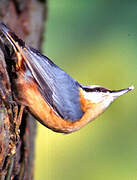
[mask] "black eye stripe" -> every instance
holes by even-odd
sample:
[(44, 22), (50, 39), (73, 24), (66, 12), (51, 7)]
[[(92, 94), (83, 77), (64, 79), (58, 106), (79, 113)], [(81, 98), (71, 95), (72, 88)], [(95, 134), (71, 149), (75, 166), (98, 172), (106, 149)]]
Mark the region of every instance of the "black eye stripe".
[(109, 92), (109, 90), (103, 87), (96, 87), (94, 88), (85, 88), (83, 89), (87, 92), (103, 92), (104, 93)]

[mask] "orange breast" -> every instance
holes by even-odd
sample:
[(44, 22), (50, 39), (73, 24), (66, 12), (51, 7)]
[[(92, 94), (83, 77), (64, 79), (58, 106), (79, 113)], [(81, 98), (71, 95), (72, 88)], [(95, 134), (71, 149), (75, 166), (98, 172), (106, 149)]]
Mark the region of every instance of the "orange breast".
[(74, 122), (62, 119), (59, 115), (57, 115), (54, 111), (47, 103), (40, 93), (38, 89), (38, 87), (35, 81), (35, 80), (30, 77), (29, 82), (28, 79), (24, 78), (24, 73), (23, 71), (19, 71), (18, 74), (18, 78), (16, 82), (16, 86), (18, 93), (19, 94), (15, 97), (17, 98), (19, 103), (22, 104), (23, 104), (28, 107), (28, 109), (42, 124), (56, 132), (69, 133), (75, 131), (79, 129), (85, 125), (90, 121), (96, 117), (95, 105), (96, 104), (91, 104), (91, 102), (87, 100), (85, 100), (82, 93), (82, 89), (80, 89), (81, 105), (82, 111), (83, 109), (84, 114), (82, 118)]

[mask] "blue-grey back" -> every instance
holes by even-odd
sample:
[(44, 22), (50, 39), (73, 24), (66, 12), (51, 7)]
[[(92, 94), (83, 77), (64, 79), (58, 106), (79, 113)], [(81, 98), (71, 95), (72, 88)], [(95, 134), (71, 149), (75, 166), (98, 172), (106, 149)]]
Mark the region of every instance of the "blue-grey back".
[(61, 69), (49, 59), (38, 51), (31, 47), (26, 47), (28, 48), (23, 48), (23, 52), (27, 58), (27, 64), (37, 82), (39, 86), (39, 89), (42, 95), (50, 106), (63, 118), (67, 120), (74, 121), (81, 118), (83, 114), (80, 104), (79, 86), (78, 82), (74, 80), (74, 79)]

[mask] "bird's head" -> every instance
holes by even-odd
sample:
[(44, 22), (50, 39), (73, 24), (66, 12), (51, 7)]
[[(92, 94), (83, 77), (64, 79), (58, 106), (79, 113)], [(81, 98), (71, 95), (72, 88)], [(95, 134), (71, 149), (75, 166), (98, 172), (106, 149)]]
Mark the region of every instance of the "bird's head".
[[(82, 92), (84, 100), (86, 100), (86, 101), (90, 108), (91, 105), (91, 109), (95, 112), (96, 116), (97, 116), (103, 112), (115, 99), (124, 94), (134, 89), (134, 87), (132, 86), (128, 88), (119, 90), (110, 90), (106, 88), (96, 85), (88, 86), (83, 86), (82, 84)], [(93, 106), (93, 110), (92, 108)]]

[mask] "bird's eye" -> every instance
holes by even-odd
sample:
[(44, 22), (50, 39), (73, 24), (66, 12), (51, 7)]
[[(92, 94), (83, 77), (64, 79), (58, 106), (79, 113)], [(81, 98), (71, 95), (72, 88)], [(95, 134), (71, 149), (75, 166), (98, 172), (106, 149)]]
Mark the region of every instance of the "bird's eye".
[(103, 87), (97, 87), (91, 88), (87, 87), (83, 89), (87, 92), (101, 92), (105, 93), (109, 92), (109, 89), (107, 89)]
[(103, 87), (98, 87), (94, 88), (95, 92), (101, 92), (105, 93), (109, 91), (109, 90)]

